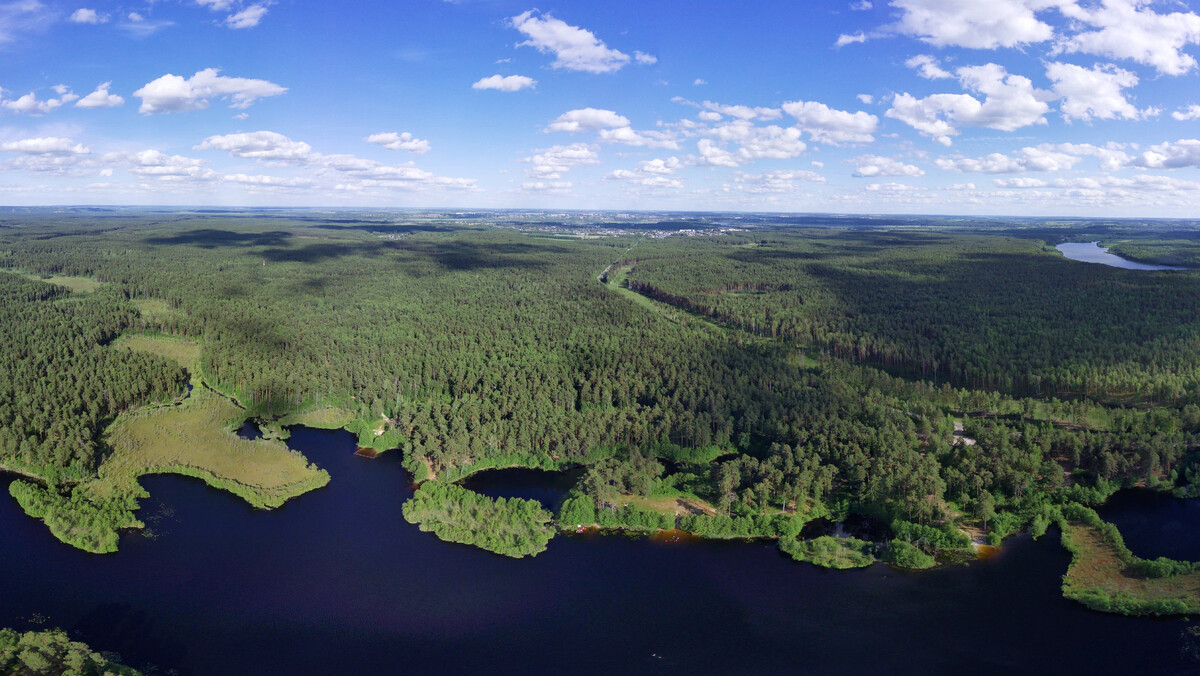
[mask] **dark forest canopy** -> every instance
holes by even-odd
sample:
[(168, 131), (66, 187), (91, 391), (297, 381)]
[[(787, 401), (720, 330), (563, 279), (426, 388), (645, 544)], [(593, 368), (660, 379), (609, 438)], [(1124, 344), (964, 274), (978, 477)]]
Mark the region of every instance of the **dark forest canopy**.
[[(454, 479), (481, 467), (591, 465), (578, 490), (599, 510), (616, 510), (631, 496), (684, 496), (725, 519), (858, 511), (885, 521), (942, 526), (971, 523), (1002, 533), (1018, 528), (1048, 501), (1101, 500), (1119, 485), (1142, 482), (1188, 490), (1200, 414), (1200, 273), (1147, 273), (1071, 263), (1051, 247), (1083, 225), (1006, 221), (994, 223), (933, 222), (943, 227), (913, 232), (915, 221), (797, 229), (781, 219), (656, 214), (625, 230), (600, 217), (589, 237), (587, 219), (551, 224), (513, 213), (485, 221), (380, 213), (117, 214), (5, 218), (0, 234), (0, 413), (0, 463), (46, 476), (83, 477), (99, 471), (106, 456), (102, 431), (123, 410), (180, 395), (187, 375), (171, 361), (109, 346), (121, 333), (152, 332), (199, 343), (198, 379), (243, 404), (247, 415), (264, 419), (347, 410), (361, 443), (399, 450), (418, 478)], [(102, 286), (85, 294), (32, 278), (56, 275), (91, 278)], [(671, 474), (654, 457), (679, 465)], [(1086, 225), (1096, 231), (1133, 225)]]

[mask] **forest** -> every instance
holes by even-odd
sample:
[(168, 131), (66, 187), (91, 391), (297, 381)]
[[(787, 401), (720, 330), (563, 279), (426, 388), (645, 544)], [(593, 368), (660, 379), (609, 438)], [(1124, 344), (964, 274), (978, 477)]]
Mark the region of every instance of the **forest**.
[[(1098, 505), (1122, 487), (1137, 485), (1193, 495), (1200, 466), (1200, 273), (1127, 271), (1067, 261), (1052, 246), (1082, 227), (1045, 224), (798, 226), (781, 219), (664, 237), (668, 221), (600, 237), (494, 227), (484, 219), (452, 222), (398, 215), (168, 213), (0, 216), (0, 467), (29, 477), (14, 494), (36, 516), (71, 509), (104, 515), (107, 508), (87, 483), (129, 452), (113, 445), (146, 408), (183, 405), (189, 382), (227, 400), (226, 430), (249, 418), (285, 437), (285, 425), (309, 422), (351, 430), (365, 448), (399, 454), (421, 487), (404, 516), (446, 538), (517, 556), (544, 550), (549, 514), (534, 505), (485, 499), (451, 483), (488, 467), (580, 468), (580, 480), (558, 511), (559, 527), (595, 526), (650, 531), (676, 527), (709, 537), (772, 537), (791, 557), (845, 567), (881, 558), (903, 568), (921, 568), (971, 548), (967, 532), (995, 543), (1025, 527), (1064, 523), (1064, 505)], [(887, 530), (872, 543), (796, 539), (806, 521), (867, 517)], [(1155, 232), (1139, 246), (1187, 240), (1192, 234)], [(315, 475), (275, 483), (315, 489), (329, 478)], [(63, 286), (62, 279), (90, 280), (86, 291)]]

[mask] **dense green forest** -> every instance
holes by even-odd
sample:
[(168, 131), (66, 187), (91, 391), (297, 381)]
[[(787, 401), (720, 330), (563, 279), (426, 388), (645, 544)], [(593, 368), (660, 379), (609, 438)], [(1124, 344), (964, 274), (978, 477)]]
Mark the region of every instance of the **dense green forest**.
[(0, 672), (12, 676), (41, 676), (50, 674), (66, 676), (138, 676), (139, 672), (116, 662), (111, 657), (92, 651), (86, 644), (70, 640), (66, 633), (60, 630), (34, 631), (19, 633), (9, 629), (0, 629)]
[[(796, 558), (852, 561), (828, 541), (803, 545), (794, 538), (805, 520), (856, 513), (892, 526), (877, 553), (903, 567), (926, 567), (937, 554), (970, 546), (960, 530), (974, 528), (998, 540), (1068, 503), (1098, 504), (1122, 486), (1141, 484), (1188, 493), (1200, 470), (1194, 451), (1200, 429), (1200, 272), (1146, 273), (1068, 262), (1051, 246), (1070, 230), (1034, 227), (981, 229), (796, 228), (780, 222), (667, 237), (646, 229), (586, 237), (390, 216), (268, 215), (210, 216), (175, 214), (0, 218), (0, 333), (0, 464), (51, 480), (85, 478), (100, 472), (109, 453), (103, 432), (124, 411), (180, 397), (188, 377), (238, 402), (243, 416), (263, 421), (336, 420), (378, 450), (397, 449), (423, 487), (410, 510), (422, 523), (470, 521), (525, 522), (444, 483), (488, 467), (586, 468), (559, 516), (563, 526), (591, 524), (649, 530), (677, 526), (712, 537), (780, 537)], [(195, 365), (111, 346), (121, 335), (148, 334), (199, 346)], [(30, 277), (91, 279), (96, 288), (82, 292)]]

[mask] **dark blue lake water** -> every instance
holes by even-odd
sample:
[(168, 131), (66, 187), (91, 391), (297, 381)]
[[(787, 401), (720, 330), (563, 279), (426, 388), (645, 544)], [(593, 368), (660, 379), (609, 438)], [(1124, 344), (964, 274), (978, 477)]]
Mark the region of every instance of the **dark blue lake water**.
[[(1036, 543), (1024, 535), (1007, 542), (999, 557), (967, 566), (908, 574), (880, 566), (842, 573), (795, 563), (767, 543), (709, 542), (670, 544), (615, 535), (558, 537), (535, 559), (514, 560), (439, 541), (402, 520), (400, 508), (412, 490), (397, 457), (357, 458), (352, 435), (295, 428), (289, 443), (332, 473), (331, 484), (272, 512), (254, 510), (238, 499), (186, 477), (155, 476), (142, 481), (151, 494), (141, 512), (151, 535), (124, 536), (119, 553), (96, 557), (54, 541), (43, 525), (24, 516), (11, 498), (0, 498), (0, 627), (60, 626), (99, 649), (116, 650), (132, 665), (186, 674), (521, 673), (639, 674), (888, 673), (1004, 672), (1193, 673), (1179, 652), (1184, 621), (1133, 619), (1094, 613), (1061, 598), (1059, 587), (1069, 559), (1052, 533)], [(496, 486), (478, 477), (471, 487), (503, 494), (526, 477), (499, 474)]]

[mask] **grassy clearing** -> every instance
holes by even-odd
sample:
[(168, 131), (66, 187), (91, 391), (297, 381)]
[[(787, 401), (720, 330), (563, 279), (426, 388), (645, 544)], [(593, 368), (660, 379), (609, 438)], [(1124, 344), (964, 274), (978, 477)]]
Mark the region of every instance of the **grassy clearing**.
[(288, 499), (327, 484), (328, 473), (309, 464), (301, 454), (289, 449), (280, 441), (248, 440), (238, 437), (230, 429), (242, 420), (242, 411), (229, 401), (204, 388), (197, 388), (182, 405), (148, 410), (122, 417), (108, 429), (107, 440), (114, 450), (101, 468), (99, 479), (90, 486), (92, 493), (102, 498), (117, 492), (137, 490), (133, 483), (140, 474), (173, 473), (198, 477), (215, 487), (231, 491), (257, 507), (264, 508), (278, 507)]
[(652, 496), (645, 498), (639, 496), (627, 495), (617, 495), (614, 501), (619, 508), (629, 504), (643, 510), (679, 516), (690, 514), (716, 515), (717, 511), (714, 507), (702, 499), (692, 496)]
[(148, 298), (140, 298), (130, 301), (139, 311), (143, 317), (151, 321), (159, 321), (177, 318), (183, 315), (182, 311), (178, 309), (170, 307), (166, 302), (160, 299)]
[(165, 336), (137, 334), (123, 335), (111, 345), (115, 348), (155, 354), (174, 361), (191, 371), (195, 372), (195, 365), (199, 362), (201, 347), (198, 343)]
[(1074, 556), (1064, 579), (1063, 590), (1066, 597), (1080, 602), (1092, 609), (1131, 615), (1174, 615), (1200, 613), (1200, 572), (1196, 571), (1153, 577), (1138, 569), (1144, 561), (1135, 557), (1104, 528), (1078, 521), (1063, 523), (1062, 536), (1063, 544)]
[(37, 274), (27, 273), (23, 273), (24, 277), (65, 287), (75, 293), (91, 293), (101, 287), (104, 283), (90, 278), (82, 277), (56, 275), (45, 277)]

